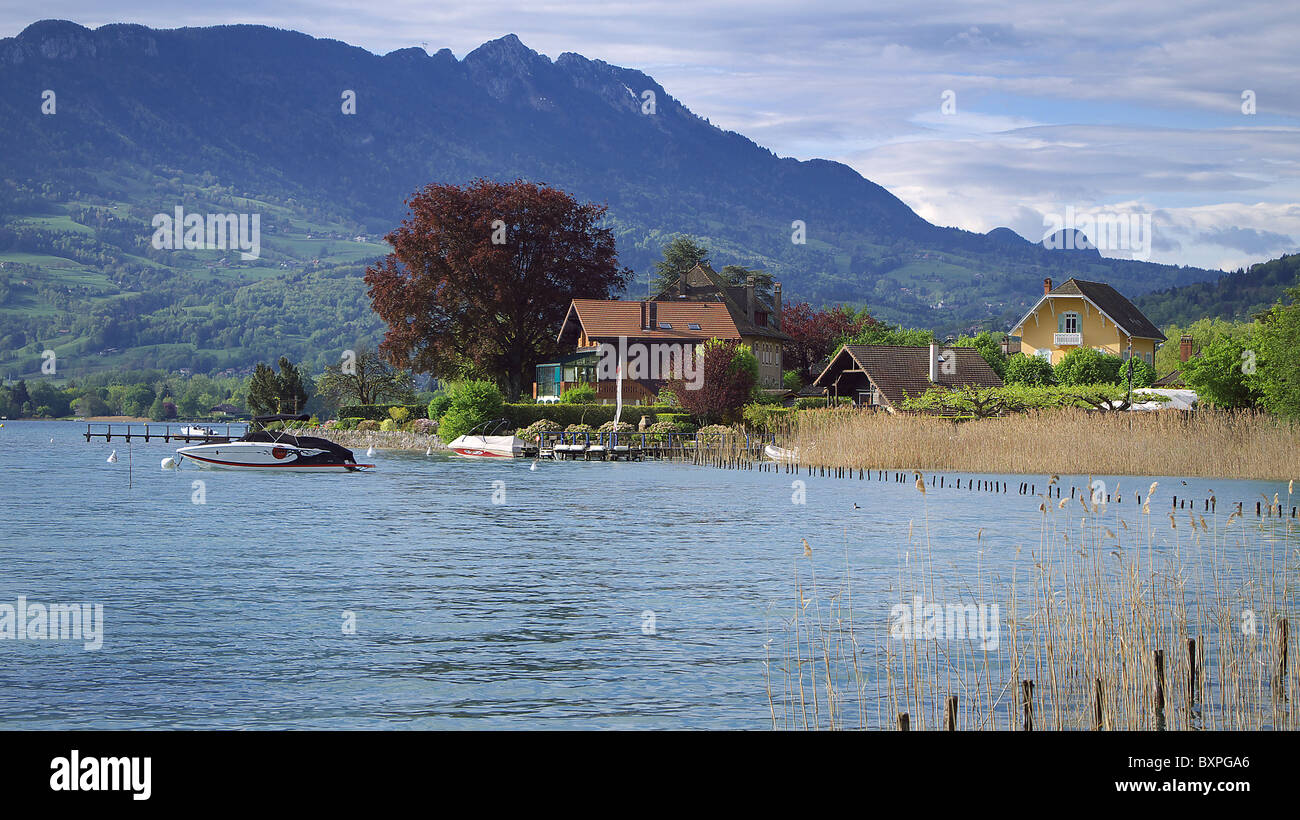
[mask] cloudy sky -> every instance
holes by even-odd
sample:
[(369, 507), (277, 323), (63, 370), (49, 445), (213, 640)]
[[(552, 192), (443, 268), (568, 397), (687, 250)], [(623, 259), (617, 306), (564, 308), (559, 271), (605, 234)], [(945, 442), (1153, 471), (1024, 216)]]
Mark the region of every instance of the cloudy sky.
[(1074, 3), (892, 0), (792, 3), (787, 0), (640, 0), (636, 2), (372, 0), (312, 0), (205, 2), (183, 8), (172, 0), (45, 0), (39, 5), (0, 0), (0, 36), (12, 36), (39, 17), (65, 18), (92, 27), (111, 22), (135, 22), (159, 28), (236, 23), (266, 24), (337, 39), (381, 53), (408, 46), (449, 47), (460, 58), (482, 42), (513, 32), (532, 48), (553, 58), (565, 51), (644, 70), (696, 113), (788, 157), (838, 159), (883, 185), (932, 222), (983, 232), (1005, 224), (1035, 242), (1043, 236), (1044, 214), (1129, 212), (1151, 215), (1156, 240), (1151, 260), (1229, 269), (1300, 249), (1300, 17), (1291, 0), (1172, 0)]

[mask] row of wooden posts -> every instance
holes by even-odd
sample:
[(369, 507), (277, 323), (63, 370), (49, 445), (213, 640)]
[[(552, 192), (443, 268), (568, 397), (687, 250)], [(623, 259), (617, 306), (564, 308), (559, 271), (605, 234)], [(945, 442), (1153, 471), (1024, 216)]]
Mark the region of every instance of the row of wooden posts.
[[(916, 471), (905, 472), (842, 467), (811, 466), (793, 462), (777, 462), (764, 461), (756, 463), (758, 471), (845, 479), (874, 480), (906, 483), (924, 475)], [(696, 464), (705, 463), (715, 467), (739, 469), (755, 469), (755, 462), (743, 456), (737, 457), (697, 457)], [(1291, 506), (1289, 512), (1284, 504), (1268, 505), (1256, 500), (1254, 514), (1258, 517), (1300, 517), (1300, 507)], [(1008, 494), (1011, 485), (1003, 481), (966, 478), (965, 490)], [(1217, 499), (1213, 496), (1198, 500), (1173, 495), (1170, 509), (1195, 510), (1199, 500), (1204, 512), (1217, 511)], [(959, 476), (950, 484), (944, 475), (932, 474), (927, 482), (930, 487), (963, 489), (963, 479)], [(1017, 495), (1038, 495), (1036, 482), (1020, 482), (1017, 487)], [(1046, 488), (1046, 497), (1062, 498), (1063, 486), (1049, 484)], [(1089, 489), (1071, 486), (1069, 498), (1073, 499), (1080, 495), (1086, 500), (1090, 498)], [(1105, 503), (1123, 503), (1123, 495), (1106, 493)], [(1236, 511), (1240, 516), (1245, 514), (1244, 502), (1236, 502)], [(1141, 506), (1144, 498), (1138, 493), (1134, 493), (1135, 505)]]
[[(1155, 672), (1153, 699), (1154, 703), (1156, 731), (1165, 730), (1165, 673), (1164, 650), (1153, 650), (1153, 665)], [(1277, 661), (1273, 685), (1275, 692), (1284, 695), (1288, 668), (1289, 625), (1286, 617), (1278, 619), (1277, 644)], [(1196, 639), (1188, 638), (1186, 642), (1188, 669), (1186, 684), (1186, 705), (1190, 710), (1195, 704), (1198, 680)], [(1102, 678), (1094, 678), (1092, 730), (1101, 731), (1108, 728), (1106, 717)], [(1033, 679), (1021, 680), (1022, 731), (1034, 730)], [(949, 731), (957, 731), (958, 695), (948, 695), (945, 699), (944, 728)], [(897, 715), (898, 730), (910, 731), (910, 715), (906, 711)]]

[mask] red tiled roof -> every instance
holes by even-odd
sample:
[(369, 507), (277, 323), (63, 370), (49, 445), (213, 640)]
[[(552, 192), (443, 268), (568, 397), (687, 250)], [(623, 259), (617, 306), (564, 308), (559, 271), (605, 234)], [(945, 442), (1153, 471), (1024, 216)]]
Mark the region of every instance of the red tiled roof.
[[(560, 333), (560, 339), (572, 329), (570, 323), (576, 320), (588, 338), (632, 337), (691, 340), (724, 339), (740, 339), (740, 333), (725, 304), (718, 302), (654, 302), (657, 328), (648, 331), (643, 325), (643, 310), (646, 303), (639, 301), (612, 301), (588, 299), (574, 299)], [(698, 331), (688, 326), (693, 323), (699, 326)]]

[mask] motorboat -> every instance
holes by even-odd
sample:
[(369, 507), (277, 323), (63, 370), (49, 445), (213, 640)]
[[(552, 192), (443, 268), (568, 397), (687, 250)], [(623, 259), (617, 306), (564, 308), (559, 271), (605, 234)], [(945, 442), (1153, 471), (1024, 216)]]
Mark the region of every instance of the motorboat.
[(218, 435), (215, 431), (210, 428), (197, 425), (192, 425), (181, 428), (179, 435), (182, 437), (188, 437), (203, 438), (212, 437)]
[(770, 459), (778, 463), (793, 463), (798, 461), (799, 456), (799, 452), (798, 448), (790, 449), (779, 447), (773, 444), (769, 444), (764, 447), (764, 454)]
[(510, 423), (507, 419), (496, 419), (477, 426), (465, 434), (457, 437), (447, 444), (454, 453), (462, 456), (480, 458), (507, 458), (523, 456), (527, 442), (514, 435), (501, 435), (501, 431), (508, 428)]
[(193, 460), (199, 467), (217, 469), (271, 469), (302, 472), (351, 472), (376, 466), (372, 464), (358, 464), (352, 451), (324, 438), (294, 435), (284, 430), (267, 430), (267, 425), (279, 422), (309, 421), (309, 415), (279, 414), (268, 416), (255, 417), (247, 433), (238, 439), (219, 441), (178, 448), (177, 457)]

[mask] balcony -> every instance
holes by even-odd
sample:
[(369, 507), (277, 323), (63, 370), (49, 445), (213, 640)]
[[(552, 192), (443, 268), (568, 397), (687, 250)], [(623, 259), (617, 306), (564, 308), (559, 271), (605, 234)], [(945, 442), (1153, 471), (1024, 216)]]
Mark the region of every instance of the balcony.
[(1074, 332), (1076, 333), (1054, 333), (1053, 338), (1053, 344), (1057, 346), (1076, 345), (1082, 345), (1082, 333)]

